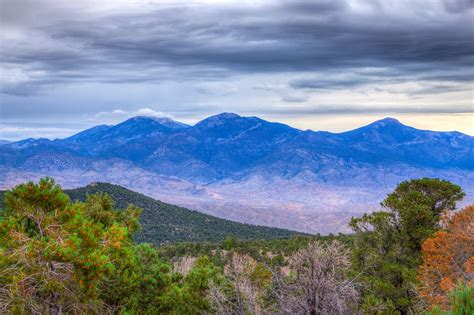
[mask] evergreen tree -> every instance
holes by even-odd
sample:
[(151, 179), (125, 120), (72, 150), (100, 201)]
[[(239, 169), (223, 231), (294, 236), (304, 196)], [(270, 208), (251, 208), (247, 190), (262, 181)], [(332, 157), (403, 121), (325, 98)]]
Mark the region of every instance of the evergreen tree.
[[(31, 182), (18, 186), (6, 194), (6, 208), (0, 212), (0, 313), (36, 314), (124, 313), (154, 314), (171, 312), (183, 314), (189, 314), (208, 309), (205, 293), (210, 278), (215, 272), (208, 261), (200, 261), (185, 278), (172, 273), (170, 266), (162, 261), (153, 247), (147, 244), (135, 245), (130, 235), (139, 228), (138, 218), (141, 210), (131, 205), (126, 210), (114, 210), (111, 198), (105, 194), (90, 195), (85, 203), (77, 202), (71, 204), (69, 198), (52, 179), (44, 178), (37, 184)], [(173, 292), (180, 292), (180, 299), (169, 299)]]
[(363, 308), (367, 313), (376, 312), (406, 314), (414, 311), (416, 275), (418, 267), (421, 261), (421, 247), (424, 240), (438, 230), (442, 212), (454, 210), (457, 202), (465, 196), (460, 187), (444, 180), (423, 178), (415, 180), (406, 181), (400, 184), (382, 203), (383, 210), (352, 219), (350, 225), (356, 233), (354, 256), (354, 266), (361, 274), (366, 286), (364, 290), (365, 296), (365, 302)]

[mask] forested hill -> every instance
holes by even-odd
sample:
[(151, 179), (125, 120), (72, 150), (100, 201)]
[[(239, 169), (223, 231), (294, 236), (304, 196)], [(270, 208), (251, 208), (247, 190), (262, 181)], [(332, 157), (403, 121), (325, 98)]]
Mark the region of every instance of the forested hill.
[(222, 219), (204, 214), (184, 208), (161, 202), (136, 192), (127, 189), (120, 186), (107, 183), (94, 183), (85, 187), (64, 191), (70, 196), (72, 200), (85, 200), (87, 194), (93, 194), (99, 192), (105, 192), (109, 194), (115, 202), (115, 207), (121, 209), (125, 208), (131, 203), (143, 209), (140, 221), (143, 229), (135, 236), (137, 241), (141, 241), (153, 243), (156, 245), (185, 241), (197, 242), (208, 241), (221, 241), (230, 236), (245, 240), (270, 239), (289, 237), (300, 233), (282, 229), (244, 224)]
[[(140, 242), (148, 242), (157, 245), (187, 241), (188, 242), (219, 242), (231, 236), (243, 240), (266, 240), (291, 237), (291, 236), (304, 234), (293, 231), (269, 227), (245, 224), (222, 219), (184, 208), (162, 202), (117, 185), (106, 183), (94, 183), (87, 186), (75, 189), (65, 190), (72, 200), (85, 201), (87, 194), (94, 194), (100, 192), (104, 192), (110, 195), (114, 201), (115, 208), (122, 209), (126, 208), (129, 204), (133, 204), (143, 210), (140, 219), (142, 230), (135, 234), (135, 239)], [(3, 208), (4, 191), (0, 191), (0, 207)]]

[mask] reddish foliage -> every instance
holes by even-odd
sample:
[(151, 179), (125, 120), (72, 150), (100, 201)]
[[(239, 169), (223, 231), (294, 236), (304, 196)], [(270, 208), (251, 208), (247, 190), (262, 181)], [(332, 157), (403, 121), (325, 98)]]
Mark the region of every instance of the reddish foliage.
[(449, 304), (448, 293), (460, 282), (470, 284), (474, 284), (474, 205), (471, 205), (458, 212), (446, 222), (446, 226), (445, 230), (439, 231), (425, 241), (422, 246), (423, 262), (419, 269), (419, 274), (418, 279), (420, 283), (418, 290), (421, 295), (431, 306), (438, 305), (444, 308), (448, 308)]

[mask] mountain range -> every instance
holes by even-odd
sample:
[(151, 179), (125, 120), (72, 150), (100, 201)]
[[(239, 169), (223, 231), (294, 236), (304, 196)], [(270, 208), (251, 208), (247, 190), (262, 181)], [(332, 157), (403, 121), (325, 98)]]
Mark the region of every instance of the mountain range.
[(417, 129), (407, 126), (392, 118), (386, 118), (351, 131), (339, 133), (295, 129), (284, 124), (266, 121), (256, 117), (244, 117), (231, 113), (223, 113), (205, 119), (191, 126), (170, 119), (138, 116), (113, 126), (99, 125), (64, 139), (26, 139), (21, 141), (0, 143), (0, 188), (9, 188), (20, 182), (51, 176), (65, 187), (71, 188), (83, 186), (96, 181), (118, 184), (161, 200), (234, 221), (292, 229), (297, 231), (326, 233), (347, 231), (346, 224), (351, 217), (377, 208), (380, 201), (400, 182), (407, 179), (423, 177), (434, 177), (446, 179), (462, 186), (467, 193), (466, 202), (474, 201), (474, 137), (457, 132), (437, 132)]

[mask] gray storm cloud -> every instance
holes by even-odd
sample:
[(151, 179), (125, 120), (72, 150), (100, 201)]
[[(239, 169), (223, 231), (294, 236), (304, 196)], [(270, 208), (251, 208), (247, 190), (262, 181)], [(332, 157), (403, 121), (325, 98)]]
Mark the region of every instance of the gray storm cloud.
[[(472, 25), (474, 0), (416, 1), (377, 1), (371, 0), (323, 1), (265, 1), (252, 3), (230, 2), (225, 4), (173, 2), (138, 2), (134, 6), (122, 0), (112, 7), (103, 7), (93, 0), (76, 3), (68, 1), (5, 0), (0, 3), (1, 26), (0, 35), (0, 84), (2, 115), (10, 120), (22, 115), (41, 116), (44, 106), (57, 110), (100, 112), (117, 106), (110, 101), (96, 101), (93, 105), (76, 104), (74, 95), (65, 100), (61, 91), (66, 88), (83, 89), (77, 93), (104, 94), (102, 86), (148, 86), (152, 92), (155, 86), (186, 82), (190, 86), (204, 82), (226, 81), (229, 86), (238, 85), (240, 78), (260, 75), (289, 77), (278, 100), (289, 103), (311, 102), (311, 97), (302, 93), (324, 90), (353, 90), (370, 85), (413, 83), (420, 85), (405, 93), (410, 96), (438, 94), (472, 90), (474, 54), (473, 29)], [(179, 107), (194, 106), (201, 101), (182, 100), (182, 93), (193, 93), (186, 87), (186, 91), (174, 90), (166, 101)], [(438, 112), (440, 107), (417, 105), (417, 111)], [(151, 97), (143, 100), (144, 88), (135, 88), (141, 92), (138, 102), (154, 102)], [(254, 95), (239, 95), (239, 101), (246, 102)], [(223, 98), (229, 93), (215, 92)], [(468, 103), (458, 105), (469, 109)], [(239, 94), (238, 88), (231, 93)], [(364, 106), (368, 112), (371, 106)]]

